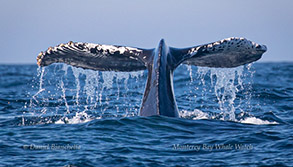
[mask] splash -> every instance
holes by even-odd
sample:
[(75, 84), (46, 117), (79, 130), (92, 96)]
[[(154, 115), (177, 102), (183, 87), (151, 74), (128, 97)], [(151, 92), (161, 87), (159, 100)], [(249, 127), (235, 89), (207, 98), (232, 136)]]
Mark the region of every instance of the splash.
[[(186, 119), (199, 120), (206, 120), (210, 119), (217, 120), (221, 120), (221, 114), (213, 113), (209, 113), (201, 111), (201, 110), (196, 109), (193, 111), (189, 111), (183, 110), (179, 112), (180, 116), (181, 117)], [(255, 116), (250, 116), (239, 120), (235, 119), (233, 122), (241, 123), (245, 124), (260, 125), (273, 125), (280, 124), (275, 121), (262, 120), (262, 119), (254, 117)]]
[(248, 117), (244, 119), (243, 119), (238, 122), (248, 124), (263, 125), (278, 124), (277, 122), (273, 121), (271, 122), (266, 120), (262, 120), (258, 118), (254, 117)]
[(189, 111), (183, 110), (179, 112), (180, 117), (188, 119), (198, 120), (203, 119), (210, 119), (210, 118), (209, 114), (197, 109), (193, 110), (195, 111)]
[(54, 123), (56, 124), (74, 124), (85, 123), (90, 121), (94, 119), (95, 118), (93, 118), (84, 111), (82, 112), (76, 112), (74, 117), (70, 118), (66, 117), (58, 120)]

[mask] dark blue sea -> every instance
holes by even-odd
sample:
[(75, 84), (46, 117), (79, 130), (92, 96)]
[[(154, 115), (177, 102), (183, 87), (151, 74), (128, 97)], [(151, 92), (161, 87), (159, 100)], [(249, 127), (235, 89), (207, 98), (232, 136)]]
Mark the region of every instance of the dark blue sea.
[(0, 166), (27, 166), (31, 167), (48, 166), (75, 166), (79, 167), (88, 166), (164, 166), (168, 167), (179, 166), (293, 166), (293, 63), (256, 63), (236, 68), (225, 69), (194, 67), (182, 65), (174, 72), (174, 87), (177, 104), (180, 111), (180, 118), (171, 118), (162, 116), (142, 117), (138, 116), (147, 76), (147, 71), (125, 73), (119, 72), (104, 72), (85, 70), (61, 64), (54, 64), (44, 68), (40, 68), (36, 65), (0, 65)]

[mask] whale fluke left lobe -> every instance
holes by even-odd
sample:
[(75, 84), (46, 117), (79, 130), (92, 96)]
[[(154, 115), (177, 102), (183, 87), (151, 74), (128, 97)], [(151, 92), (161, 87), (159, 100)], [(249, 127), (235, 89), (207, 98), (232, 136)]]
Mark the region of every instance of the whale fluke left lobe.
[(104, 45), (88, 43), (74, 42), (69, 42), (66, 44), (61, 44), (57, 46), (53, 47), (49, 47), (45, 52), (41, 52), (37, 57), (37, 64), (40, 66), (47, 66), (53, 63), (65, 63), (76, 67), (80, 67), (86, 69), (98, 70), (103, 71), (131, 71), (146, 70), (146, 65), (145, 61), (149, 56), (152, 50), (141, 49), (137, 48), (120, 46), (112, 45)]

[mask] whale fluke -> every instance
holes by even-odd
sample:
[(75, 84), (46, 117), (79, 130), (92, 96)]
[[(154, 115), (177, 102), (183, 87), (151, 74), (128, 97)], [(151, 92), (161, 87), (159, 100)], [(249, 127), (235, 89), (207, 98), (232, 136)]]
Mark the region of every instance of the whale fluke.
[(186, 53), (190, 55), (184, 63), (186, 64), (200, 66), (209, 67), (230, 68), (235, 67), (256, 61), (261, 58), (262, 55), (267, 49), (265, 45), (260, 45), (244, 38), (233, 38), (228, 38), (223, 40), (195, 47), (188, 48)]
[(74, 42), (71, 41), (66, 44), (61, 44), (54, 47), (49, 47), (46, 51), (39, 54), (37, 58), (37, 62), (39, 66), (47, 66), (53, 63), (65, 63), (76, 67), (80, 67), (86, 69), (98, 70), (103, 71), (132, 71), (145, 70), (146, 68), (144, 62), (140, 60), (145, 56), (150, 54), (153, 49), (149, 50), (130, 47), (119, 46), (113, 45), (104, 45), (88, 43)]
[(72, 42), (65, 44), (61, 44), (55, 47), (51, 47), (46, 51), (39, 54), (37, 58), (37, 62), (39, 66), (46, 66), (55, 63), (65, 63), (77, 67), (88, 69), (104, 71), (129, 71), (148, 70), (148, 77), (140, 112), (141, 116), (161, 115), (175, 117), (179, 116), (173, 89), (173, 72), (181, 63), (192, 65), (209, 67), (230, 68), (257, 61), (267, 49), (265, 45), (260, 45), (243, 38), (232, 37), (215, 42), (187, 48), (181, 48), (167, 47), (163, 39), (160, 42), (158, 47), (154, 49), (146, 49), (113, 45), (104, 45), (88, 43)]

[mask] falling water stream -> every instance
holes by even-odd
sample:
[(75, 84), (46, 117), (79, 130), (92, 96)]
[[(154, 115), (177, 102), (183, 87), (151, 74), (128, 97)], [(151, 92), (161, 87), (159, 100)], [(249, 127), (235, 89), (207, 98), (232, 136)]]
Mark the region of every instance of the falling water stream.
[[(145, 84), (146, 75), (146, 71), (132, 72), (102, 72), (89, 70), (85, 70), (62, 64), (58, 64), (50, 67), (39, 67), (38, 71), (39, 83), (39, 89), (32, 97), (29, 105), (24, 107), (31, 109), (31, 115), (43, 117), (49, 115), (57, 116), (56, 120), (46, 119), (46, 120), (57, 123), (78, 123), (87, 122), (94, 119), (98, 119), (106, 117), (126, 117), (138, 115)], [(217, 119), (227, 121), (244, 122), (248, 121), (242, 116), (249, 115), (249, 118), (257, 119), (242, 107), (248, 107), (251, 95), (250, 90), (250, 84), (253, 73), (250, 69), (250, 65), (234, 68), (224, 69), (200, 67), (193, 68), (190, 66), (186, 66), (190, 79), (187, 83), (188, 91), (183, 96), (188, 96), (188, 108), (180, 110), (180, 115), (182, 118), (201, 119)], [(191, 105), (194, 103), (199, 104), (199, 106)], [(238, 96), (239, 92), (242, 96)]]

